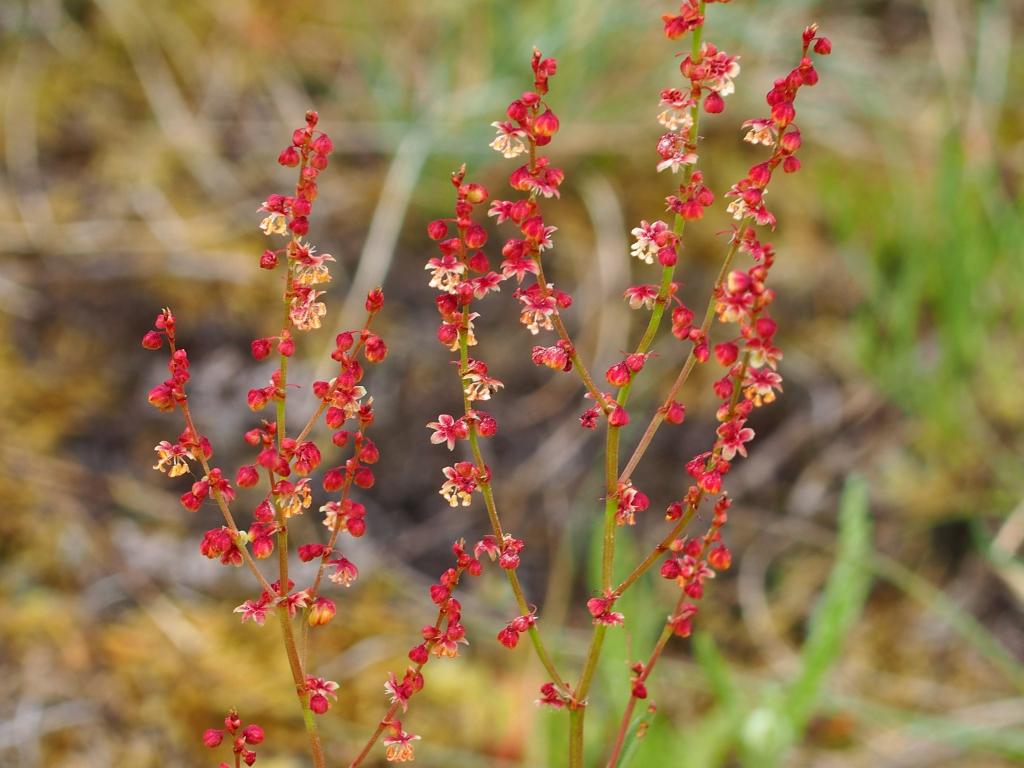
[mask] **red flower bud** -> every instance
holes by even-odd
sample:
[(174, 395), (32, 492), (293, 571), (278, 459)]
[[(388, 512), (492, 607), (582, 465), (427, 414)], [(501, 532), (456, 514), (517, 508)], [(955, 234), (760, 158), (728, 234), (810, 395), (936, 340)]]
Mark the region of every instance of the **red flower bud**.
[(629, 423), (629, 418), (628, 414), (624, 408), (620, 406), (616, 406), (608, 417), (609, 421), (609, 424), (614, 427), (623, 427)]
[(287, 148), (281, 152), (278, 158), (279, 164), (286, 167), (296, 167), (300, 162), (300, 155), (293, 146)]
[(175, 401), (171, 387), (166, 383), (152, 389), (148, 397), (149, 402), (163, 412), (170, 412), (174, 410), (175, 406)]
[(706, 112), (713, 114), (721, 113), (724, 109), (724, 101), (722, 97), (719, 93), (713, 91), (705, 98), (703, 106)]
[(203, 738), (203, 742), (206, 747), (214, 748), (218, 746), (222, 743), (223, 735), (223, 730), (209, 729), (204, 732)]
[(315, 139), (314, 139), (311, 145), (312, 149), (316, 152), (323, 155), (329, 155), (333, 150), (334, 146), (332, 141), (326, 134), (322, 134)]
[(694, 348), (693, 352), (698, 362), (703, 363), (709, 360), (710, 354), (707, 342), (702, 342)]
[(715, 547), (708, 552), (708, 563), (717, 570), (724, 570), (729, 568), (731, 564), (731, 553), (726, 547), (720, 545)]
[(319, 693), (310, 697), (310, 709), (316, 714), (324, 714), (329, 708), (329, 703), (326, 697)]
[(277, 255), (272, 250), (266, 250), (260, 260), (260, 268), (270, 270), (276, 268), (278, 261)]
[(661, 576), (667, 579), (675, 579), (681, 574), (681, 567), (678, 559), (674, 558), (666, 560), (660, 570)]
[(683, 203), (680, 209), (680, 217), (686, 221), (698, 220), (702, 218), (704, 214), (703, 207), (695, 199), (691, 198)]
[(481, 185), (474, 183), (467, 184), (466, 196), (466, 200), (474, 205), (480, 204), (486, 200), (488, 196), (488, 192), (486, 188)]
[(510, 649), (514, 649), (518, 642), (520, 633), (511, 627), (506, 627), (498, 633), (497, 638), (502, 645)]
[(271, 352), (271, 340), (269, 339), (259, 339), (255, 340), (251, 343), (252, 355), (258, 360), (262, 360), (268, 357)]
[(784, 134), (780, 140), (780, 147), (782, 151), (788, 154), (793, 154), (801, 147), (802, 141), (801, 136), (799, 131), (794, 130)]
[(425, 664), (429, 657), (429, 654), (425, 644), (421, 644), (411, 649), (408, 655), (410, 660), (417, 664)]
[(691, 324), (694, 316), (691, 310), (684, 306), (677, 306), (672, 313), (672, 324), (676, 326), (689, 327)]
[(447, 346), (452, 345), (458, 338), (459, 329), (457, 325), (452, 323), (442, 323), (438, 330), (437, 336), (440, 341)]
[(304, 216), (298, 216), (290, 220), (288, 227), (288, 229), (297, 235), (302, 236), (307, 234), (309, 227), (308, 219)]
[(720, 365), (727, 367), (732, 365), (738, 357), (738, 347), (733, 343), (727, 342), (716, 345), (714, 350), (716, 358)]
[(191, 491), (189, 491), (182, 495), (180, 500), (183, 506), (190, 512), (196, 512), (201, 506), (203, 502), (203, 499), (196, 495)]
[(294, 353), (295, 346), (294, 343), (294, 339), (289, 336), (280, 340), (277, 348), (279, 353), (285, 357), (291, 357)]
[(625, 362), (611, 366), (606, 373), (606, 379), (612, 386), (619, 387), (623, 386), (629, 382), (630, 378), (630, 371)]
[(360, 461), (366, 464), (375, 464), (379, 459), (379, 451), (373, 442), (369, 440), (365, 440), (363, 445), (359, 453), (359, 457)]
[(521, 123), (525, 121), (528, 114), (528, 108), (526, 104), (520, 100), (516, 100), (508, 106), (506, 113), (510, 120), (514, 120)]
[(624, 362), (626, 366), (631, 372), (636, 373), (643, 369), (646, 359), (646, 355), (642, 354), (631, 354), (626, 358)]
[(382, 339), (372, 334), (367, 340), (364, 347), (364, 354), (367, 361), (376, 363), (382, 361), (385, 357), (387, 353), (387, 348)]
[(248, 404), (251, 410), (258, 411), (265, 407), (269, 402), (270, 396), (266, 389), (254, 389), (249, 391), (247, 398)]
[(751, 283), (751, 279), (748, 273), (740, 270), (733, 270), (728, 275), (726, 281), (726, 290), (731, 294), (736, 295), (746, 292), (750, 287)]
[(783, 163), (783, 169), (785, 173), (794, 173), (800, 170), (801, 165), (800, 160), (796, 157), (791, 155), (786, 157)]
[(323, 482), (324, 489), (328, 492), (335, 492), (339, 490), (344, 486), (345, 480), (345, 474), (344, 469), (339, 467), (329, 470), (325, 475)]
[(698, 483), (705, 492), (713, 495), (721, 492), (722, 478), (720, 473), (716, 471), (704, 472), (698, 479)]
[(473, 224), (467, 231), (465, 235), (465, 244), (470, 248), (477, 249), (483, 247), (487, 240), (487, 233), (479, 224)]
[(259, 745), (264, 739), (264, 732), (262, 728), (255, 724), (251, 724), (242, 731), (242, 735), (246, 743), (252, 745)]
[(683, 422), (685, 414), (685, 406), (675, 401), (673, 401), (669, 406), (665, 414), (665, 421), (670, 424), (679, 424)]
[(256, 559), (264, 559), (268, 557), (273, 553), (274, 547), (274, 541), (269, 535), (258, 535), (253, 539), (252, 544), (253, 554)]
[(247, 488), (255, 486), (259, 481), (259, 475), (256, 465), (250, 466), (246, 465), (239, 468), (236, 478), (236, 484), (240, 487)]
[(771, 111), (773, 120), (782, 128), (786, 127), (792, 122), (795, 117), (795, 110), (791, 101), (786, 100), (773, 106)]
[(384, 295), (381, 287), (377, 285), (377, 287), (368, 292), (367, 298), (365, 306), (367, 311), (371, 313), (379, 312), (383, 308), (384, 300)]
[(542, 136), (552, 136), (559, 130), (559, 120), (550, 109), (546, 109), (543, 113), (536, 118), (533, 127), (535, 133)]
[(163, 337), (157, 332), (153, 330), (149, 330), (144, 336), (142, 340), (142, 345), (144, 348), (153, 350), (158, 349), (163, 345)]
[(771, 178), (771, 170), (766, 162), (752, 167), (749, 172), (748, 175), (752, 183), (761, 188), (765, 187), (769, 182)]
[(318, 171), (323, 170), (328, 166), (329, 162), (326, 156), (322, 154), (314, 153), (310, 156), (309, 163), (310, 167)]
[(766, 339), (771, 338), (775, 333), (777, 326), (776, 322), (771, 317), (760, 317), (755, 324), (755, 329), (759, 337)]
[(292, 201), (291, 208), (292, 214), (297, 217), (303, 217), (308, 216), (311, 211), (312, 206), (310, 201), (304, 196), (299, 196)]
[(334, 618), (336, 611), (336, 607), (332, 600), (322, 597), (318, 597), (309, 611), (308, 620), (310, 626), (320, 626), (328, 623)]
[(658, 250), (657, 257), (660, 264), (667, 267), (674, 266), (677, 262), (677, 255), (676, 251), (673, 247), (667, 246)]
[(821, 55), (830, 55), (832, 47), (829, 39), (824, 37), (819, 37), (815, 42), (813, 49), (815, 52)]
[(447, 236), (447, 223), (443, 220), (436, 220), (429, 223), (427, 229), (429, 237), (434, 240), (441, 240)]
[(353, 481), (356, 485), (362, 488), (367, 489), (373, 486), (374, 482), (374, 475), (370, 470), (364, 467), (357, 470), (354, 476)]

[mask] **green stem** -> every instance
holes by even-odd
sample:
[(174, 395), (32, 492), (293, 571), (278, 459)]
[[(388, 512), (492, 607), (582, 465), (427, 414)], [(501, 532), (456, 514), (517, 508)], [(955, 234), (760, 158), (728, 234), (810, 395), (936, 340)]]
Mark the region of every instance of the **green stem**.
[[(570, 689), (556, 669), (541, 639), (536, 627), (531, 626), (528, 632), (539, 659), (551, 679), (563, 694), (569, 695)], [(482, 481), (477, 483), (484, 498), (485, 504), (494, 533), (500, 545), (504, 535), (497, 509), (491, 483)], [(467, 306), (463, 311), (462, 327), (460, 329), (460, 386), (462, 386), (461, 374), (465, 371), (468, 365), (468, 332), (469, 310)], [(513, 569), (505, 569), (511, 587), (521, 614), (525, 616), (532, 613), (523, 593), (517, 574)], [(468, 436), (475, 462), (482, 477), (486, 471), (486, 467), (479, 444), (475, 423), (467, 418), (469, 426)], [(472, 404), (463, 386), (464, 409), (467, 417), (472, 409)]]
[[(618, 506), (618, 457), (620, 429), (609, 424), (606, 441), (606, 498), (602, 558), (602, 591), (610, 591), (614, 576), (614, 555), (616, 532), (616, 514)], [(575, 689), (574, 706), (570, 716), (570, 768), (583, 768), (583, 745), (586, 699), (599, 659), (607, 627), (600, 623), (595, 628), (580, 680)], [(664, 268), (656, 304), (637, 350), (639, 354), (644, 354), (653, 341), (662, 318), (670, 294), (675, 265)], [(699, 61), (703, 24), (693, 31), (692, 56), (694, 61)], [(634, 376), (617, 392), (616, 403), (623, 408), (630, 393)], [(692, 126), (690, 136), (691, 144), (696, 144), (699, 111), (696, 104), (691, 108)], [(685, 223), (677, 214), (673, 230), (677, 237), (682, 235)], [(702, 0), (699, 4), (699, 13), (703, 15), (706, 3)], [(692, 167), (685, 176), (688, 184), (692, 176)]]

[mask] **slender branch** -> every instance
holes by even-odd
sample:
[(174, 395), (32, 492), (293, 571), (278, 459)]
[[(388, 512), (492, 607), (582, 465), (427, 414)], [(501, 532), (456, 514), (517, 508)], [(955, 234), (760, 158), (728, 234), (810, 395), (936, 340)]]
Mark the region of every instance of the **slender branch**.
[[(666, 412), (697, 362), (695, 352), (697, 346), (694, 342), (694, 346), (687, 358), (684, 365), (663, 404), (656, 412), (619, 478), (620, 483), (628, 481), (632, 473), (643, 456), (664, 419)], [(702, 337), (706, 337), (714, 316), (719, 293), (740, 245), (740, 239), (738, 233), (732, 243), (718, 274), (701, 327)], [(741, 231), (746, 221), (744, 217), (739, 226)]]
[[(211, 486), (211, 493), (221, 510), (228, 527), (233, 532), (232, 540), (236, 543), (244, 561), (253, 573), (264, 590), (271, 594), (273, 593), (271, 586), (262, 574), (248, 550), (247, 546), (244, 542), (238, 547), (239, 531), (227, 502), (219, 490)], [(187, 427), (191, 433), (193, 440), (198, 442), (199, 434), (194, 425), (186, 400), (181, 400), (179, 404), (182, 410)], [(199, 460), (207, 476), (209, 476), (211, 468), (202, 450), (196, 452), (196, 456)]]
[[(609, 423), (606, 442), (606, 497), (602, 557), (602, 590), (610, 591), (614, 573), (614, 555), (619, 475), (618, 467), (619, 429)], [(569, 762), (570, 768), (583, 768), (583, 745), (586, 698), (600, 655), (607, 627), (600, 623), (595, 629), (580, 678), (575, 690), (574, 706), (570, 718), (570, 739)], [(674, 266), (664, 268), (657, 302), (638, 348), (639, 353), (644, 353), (653, 340), (659, 326), (671, 288)], [(693, 30), (692, 45), (692, 59), (697, 62), (700, 58), (700, 45), (703, 28), (702, 24)], [(617, 392), (616, 401), (619, 407), (624, 407), (630, 393), (633, 377)], [(696, 102), (691, 109), (691, 143), (696, 144), (699, 109)], [(674, 234), (682, 235), (684, 224), (680, 216), (676, 216)], [(698, 11), (703, 16), (705, 8), (705, 0), (700, 1)], [(692, 177), (692, 167), (687, 173), (687, 183)]]
[[(378, 725), (376, 729), (355, 759), (351, 763), (349, 768), (356, 768), (366, 757), (378, 739), (390, 723), (401, 702), (396, 700), (389, 709)], [(434, 630), (439, 630), (446, 614), (447, 606), (447, 600), (439, 608), (438, 617), (434, 626)], [(425, 642), (428, 652), (427, 661), (418, 664), (413, 668), (418, 674), (429, 660), (430, 655), (429, 651), (435, 646), (437, 640), (429, 640)], [(464, 569), (459, 567), (455, 578), (451, 586), (453, 590), (458, 583)]]
[[(481, 477), (478, 485), (484, 498), (485, 504), (494, 533), (500, 545), (504, 535), (497, 509), (491, 483), (482, 479), (487, 476), (487, 469), (480, 448), (475, 422), (470, 416), (472, 405), (462, 383), (461, 376), (468, 364), (468, 333), (469, 311), (467, 306), (463, 311), (462, 324), (459, 331), (460, 345), (460, 386), (463, 390), (464, 410), (467, 418), (469, 439), (475, 461)], [(532, 626), (527, 630), (541, 662), (553, 682), (567, 695), (571, 690), (559, 674), (544, 646), (536, 627)], [(513, 569), (505, 569), (521, 615), (526, 616), (532, 613), (526, 600), (516, 573)]]

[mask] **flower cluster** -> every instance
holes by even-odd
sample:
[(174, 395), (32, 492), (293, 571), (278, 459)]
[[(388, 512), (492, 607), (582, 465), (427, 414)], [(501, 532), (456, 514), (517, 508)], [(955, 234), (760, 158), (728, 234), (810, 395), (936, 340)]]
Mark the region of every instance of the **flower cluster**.
[[(264, 739), (264, 730), (257, 725), (251, 724), (242, 729), (242, 722), (235, 710), (231, 710), (224, 722), (225, 728), (221, 729), (209, 729), (204, 732), (203, 739), (203, 744), (211, 749), (220, 746), (224, 739), (225, 733), (229, 736), (235, 758), (235, 766), (242, 762), (251, 767), (256, 760), (256, 752), (246, 747), (259, 745)], [(228, 763), (221, 763), (221, 768), (229, 768)]]
[[(492, 530), (468, 550), (463, 539), (453, 545), (455, 561), (428, 590), (438, 618), (423, 629), (402, 676), (390, 672), (384, 686), (391, 706), (352, 766), (362, 762), (380, 739), (389, 761), (412, 761), (414, 736), (396, 716), (424, 686), (423, 666), (433, 658), (454, 658), (467, 642), (461, 603), (453, 594), (463, 575), (480, 576), (484, 554), (497, 563), (508, 580), (519, 612), (496, 634), (499, 644), (513, 650), (527, 632), (547, 674), (537, 704), (573, 710), (569, 766), (582, 768), (584, 714), (605, 634), (627, 621), (616, 605), (624, 592), (661, 560), (661, 576), (678, 584), (681, 592), (649, 661), (630, 663), (631, 695), (609, 764), (616, 765), (636, 701), (648, 697), (647, 678), (671, 636), (688, 637), (708, 580), (732, 563), (721, 533), (730, 503), (723, 491), (724, 478), (755, 436), (747, 422), (754, 409), (773, 401), (781, 388), (776, 323), (768, 313), (776, 295), (766, 282), (777, 255), (753, 227), (776, 224), (763, 199), (774, 171), (796, 172), (801, 141), (794, 104), (799, 89), (819, 79), (809, 52), (828, 54), (832, 46), (813, 25), (805, 30), (800, 63), (768, 93), (769, 117), (746, 122), (746, 141), (771, 148), (771, 157), (753, 167), (726, 195), (734, 220), (727, 255), (702, 318), (680, 302), (674, 277), (687, 223), (701, 220), (715, 199), (697, 166), (699, 112), (720, 113), (739, 73), (738, 59), (702, 39), (707, 0), (683, 0), (678, 14), (664, 15), (665, 33), (672, 41), (693, 33), (692, 47), (679, 64), (684, 83), (661, 92), (658, 121), (668, 132), (658, 140), (659, 169), (682, 173), (665, 205), (674, 221), (640, 220), (630, 254), (646, 265), (661, 265), (661, 281), (632, 286), (622, 295), (632, 309), (650, 312), (641, 341), (605, 370), (612, 392), (602, 391), (582, 360), (560, 317), (573, 299), (546, 279), (542, 256), (553, 248), (556, 228), (545, 220), (540, 198), (558, 197), (565, 175), (538, 152), (560, 129), (547, 98), (557, 62), (532, 50), (533, 89), (510, 103), (491, 146), (505, 157), (525, 159), (508, 177), (516, 199), (491, 201), (487, 215), (516, 230), (502, 247), (500, 269), (492, 270), (486, 253), (488, 232), (472, 215), (489, 198), (485, 187), (466, 180), (465, 165), (450, 176), (456, 195), (453, 217), (431, 221), (426, 230), (440, 251), (425, 264), (441, 320), (436, 337), (453, 354), (463, 399), (462, 414), (442, 413), (428, 425), (431, 443), (464, 452), (444, 468), (440, 494), (451, 507), (469, 506), (476, 493), (482, 498)], [(250, 390), (246, 401), (253, 412), (272, 407), (277, 412), (244, 434), (253, 454), (229, 482), (223, 470), (211, 464), (213, 446), (196, 428), (188, 403), (189, 358), (176, 341), (174, 315), (165, 309), (142, 341), (147, 350), (169, 345), (168, 378), (150, 392), (149, 401), (162, 412), (181, 411), (186, 428), (176, 442), (160, 441), (154, 468), (172, 478), (191, 476), (181, 504), (192, 513), (216, 506), (223, 520), (205, 533), (199, 551), (226, 564), (249, 567), (259, 584), (259, 596), (236, 607), (242, 621), (263, 625), (271, 614), (278, 617), (316, 768), (326, 768), (314, 715), (324, 715), (337, 698), (338, 684), (313, 674), (306, 655), (308, 631), (332, 622), (340, 608), (319, 590), (324, 580), (347, 587), (359, 577), (358, 567), (342, 553), (341, 533), (360, 538), (367, 530), (367, 508), (351, 496), (353, 488), (371, 489), (379, 451), (367, 434), (375, 419), (373, 399), (363, 384), (365, 365), (385, 360), (388, 345), (369, 327), (385, 301), (379, 287), (367, 294), (365, 326), (338, 334), (330, 355), (338, 370), (331, 380), (311, 383), (317, 411), (299, 432), (285, 429), (289, 360), (295, 353), (298, 332), (319, 329), (326, 311), (319, 286), (330, 280), (331, 255), (319, 254), (306, 238), (320, 174), (334, 148), (311, 111), (278, 162), (299, 172), (293, 195), (270, 195), (261, 207), (263, 233), (289, 238), (283, 248), (263, 252), (259, 266), (270, 271), (284, 263), (284, 320), (275, 334), (254, 340), (250, 347), (257, 362), (278, 354), (268, 385)], [(576, 684), (565, 681), (542, 644), (536, 607), (526, 601), (517, 573), (525, 544), (503, 528), (481, 440), (497, 433), (496, 419), (474, 406), (497, 395), (503, 386), (480, 357), (470, 357), (480, 302), (514, 276), (521, 323), (534, 335), (553, 330), (558, 339), (531, 347), (533, 364), (578, 375), (594, 405), (580, 416), (581, 427), (596, 429), (602, 415), (607, 431), (601, 585), (585, 604), (595, 632)], [(680, 424), (686, 416), (679, 392), (693, 368), (712, 359), (725, 370), (712, 389), (720, 402), (713, 444), (684, 465), (693, 480), (683, 498), (669, 505), (665, 516), (672, 529), (624, 581), (616, 585), (615, 540), (621, 526), (632, 525), (652, 501), (632, 483), (632, 474), (662, 423)], [(627, 397), (651, 356), (663, 316), (669, 309), (671, 335), (691, 345), (676, 381), (648, 425), (623, 470), (618, 464), (622, 428), (628, 424)], [(326, 533), (296, 547), (300, 562), (317, 564), (315, 577), (300, 589), (289, 576), (289, 525), (311, 508), (318, 474), (326, 499), (319, 508)], [(206, 731), (203, 742), (212, 747), (231, 734), (236, 764), (253, 762), (264, 732), (230, 714), (223, 729)], [(347, 459), (327, 469), (313, 430), (322, 420)], [(252, 521), (239, 527), (234, 508), (236, 490), (260, 488)], [(714, 496), (714, 515), (706, 534), (688, 539), (682, 532)], [(711, 324), (715, 317), (732, 332), (712, 347)], [(260, 570), (276, 551), (279, 574), (275, 581)], [(747, 268), (731, 268), (737, 256), (753, 262)]]

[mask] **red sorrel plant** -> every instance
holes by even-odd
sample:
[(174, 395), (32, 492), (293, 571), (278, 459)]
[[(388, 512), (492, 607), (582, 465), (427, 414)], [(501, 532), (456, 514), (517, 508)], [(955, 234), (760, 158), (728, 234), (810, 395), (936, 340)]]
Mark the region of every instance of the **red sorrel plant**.
[[(515, 199), (492, 201), (487, 214), (517, 230), (501, 249), (500, 273), (489, 269), (486, 230), (472, 215), (489, 197), (483, 186), (466, 180), (465, 166), (451, 175), (456, 194), (453, 218), (431, 222), (427, 231), (442, 252), (426, 264), (442, 320), (437, 337), (457, 358), (464, 413), (438, 415), (430, 440), (453, 451), (460, 440), (470, 444), (465, 459), (445, 468), (440, 493), (451, 506), (467, 505), (480, 493), (493, 531), (469, 550), (463, 540), (453, 544), (453, 563), (429, 591), (438, 615), (409, 653), (410, 667), (384, 684), (392, 704), (351, 766), (361, 763), (382, 735), (388, 761), (412, 760), (414, 735), (405, 732), (397, 714), (424, 685), (423, 668), (431, 658), (455, 657), (466, 636), (454, 591), (464, 575), (479, 576), (484, 552), (505, 571), (520, 611), (496, 637), (511, 650), (526, 632), (550, 679), (541, 687), (539, 704), (570, 710), (569, 764), (583, 766), (583, 728), (592, 681), (607, 630), (624, 624), (616, 600), (662, 558), (661, 577), (677, 582), (681, 592), (648, 659), (632, 665), (632, 688), (607, 765), (617, 765), (635, 705), (648, 697), (647, 680), (671, 636), (688, 637), (706, 579), (730, 565), (731, 553), (720, 541), (729, 503), (722, 481), (755, 434), (745, 423), (754, 409), (773, 401), (782, 381), (775, 368), (783, 353), (773, 344), (777, 325), (768, 313), (775, 294), (766, 284), (776, 254), (753, 227), (776, 224), (763, 199), (774, 171), (797, 172), (800, 141), (793, 102), (801, 86), (815, 84), (818, 77), (808, 53), (828, 54), (831, 46), (811, 25), (803, 34), (800, 63), (767, 94), (770, 117), (744, 122), (749, 143), (764, 145), (769, 155), (726, 193), (735, 224), (727, 232), (727, 251), (702, 317), (679, 302), (674, 275), (687, 222), (700, 220), (715, 198), (697, 169), (699, 112), (721, 113), (739, 70), (737, 59), (702, 39), (706, 2), (685, 0), (678, 15), (664, 15), (665, 34), (674, 41), (691, 34), (692, 46), (680, 65), (684, 83), (661, 93), (659, 121), (668, 131), (657, 143), (658, 169), (680, 174), (680, 181), (666, 202), (674, 221), (641, 221), (631, 253), (646, 265), (661, 264), (660, 282), (629, 287), (623, 295), (632, 309), (651, 313), (637, 348), (604, 373), (613, 392), (603, 391), (580, 358), (561, 317), (572, 299), (545, 278), (543, 258), (556, 228), (545, 222), (541, 199), (557, 196), (565, 175), (540, 154), (560, 128), (547, 100), (556, 60), (532, 52), (533, 88), (511, 103), (492, 146), (506, 157), (527, 160), (509, 176)], [(149, 400), (163, 412), (180, 408), (187, 428), (175, 444), (160, 442), (156, 468), (174, 478), (201, 465), (202, 475), (181, 500), (194, 513), (212, 498), (225, 523), (207, 532), (200, 547), (204, 556), (250, 568), (263, 591), (234, 610), (262, 625), (270, 612), (277, 615), (316, 767), (325, 765), (315, 717), (326, 713), (338, 684), (313, 676), (306, 652), (309, 628), (326, 624), (335, 616), (335, 602), (320, 594), (323, 578), (348, 587), (359, 571), (339, 550), (339, 534), (364, 535), (365, 507), (350, 497), (353, 487), (370, 488), (378, 451), (366, 434), (374, 419), (372, 399), (361, 385), (364, 361), (382, 362), (388, 349), (369, 327), (385, 301), (380, 287), (368, 293), (366, 325), (336, 338), (337, 377), (311, 386), (319, 405), (313, 417), (291, 438), (285, 429), (288, 371), (297, 333), (319, 328), (325, 309), (316, 286), (328, 280), (329, 255), (319, 255), (306, 239), (319, 176), (334, 146), (310, 111), (278, 161), (299, 171), (294, 195), (271, 195), (264, 204), (263, 232), (290, 238), (284, 248), (264, 252), (260, 267), (285, 270), (280, 334), (252, 342), (252, 354), (261, 361), (276, 351), (280, 361), (267, 387), (250, 391), (247, 404), (256, 412), (274, 402), (276, 418), (244, 434), (256, 451), (254, 463), (237, 470), (236, 486), (265, 486), (266, 494), (247, 529), (239, 526), (230, 505), (236, 494), (220, 468), (211, 465), (213, 449), (194, 424), (186, 393), (189, 363), (185, 351), (176, 344), (174, 315), (165, 309), (142, 341), (151, 350), (169, 342), (171, 377), (151, 392)], [(525, 596), (516, 573), (524, 543), (503, 528), (480, 440), (496, 434), (496, 419), (477, 407), (503, 387), (483, 361), (469, 356), (480, 301), (514, 277), (522, 322), (533, 335), (552, 330), (559, 338), (550, 346), (533, 347), (532, 362), (579, 376), (593, 405), (579, 417), (582, 428), (604, 427), (606, 479), (600, 592), (586, 603), (595, 628), (583, 666), (576, 680), (558, 672), (538, 632), (536, 612)], [(678, 393), (695, 366), (713, 359), (724, 371), (714, 385), (720, 424), (710, 448), (685, 464), (695, 483), (665, 511), (669, 527), (658, 545), (617, 585), (612, 577), (617, 531), (650, 505), (630, 478), (662, 423), (681, 424), (685, 412)], [(676, 379), (623, 467), (620, 458), (620, 432), (629, 421), (627, 399), (669, 308), (672, 336), (690, 346)], [(308, 436), (322, 416), (333, 433), (334, 445), (351, 450), (350, 459), (325, 473), (322, 483), (330, 498), (321, 508), (328, 541), (298, 545), (298, 559), (320, 563), (314, 580), (298, 591), (289, 576), (288, 520), (311, 506), (310, 474), (321, 464), (321, 453)], [(224, 723), (233, 740), (235, 761), (251, 764), (264, 732), (252, 725), (243, 730), (234, 711)], [(682, 533), (710, 497), (716, 497), (709, 529), (688, 539)], [(715, 315), (732, 331), (712, 347), (709, 333)], [(275, 576), (264, 576), (257, 561), (269, 558), (278, 549)], [(224, 731), (210, 730), (203, 737), (209, 747), (220, 745)], [(730, 269), (741, 252), (753, 262), (749, 269)]]

